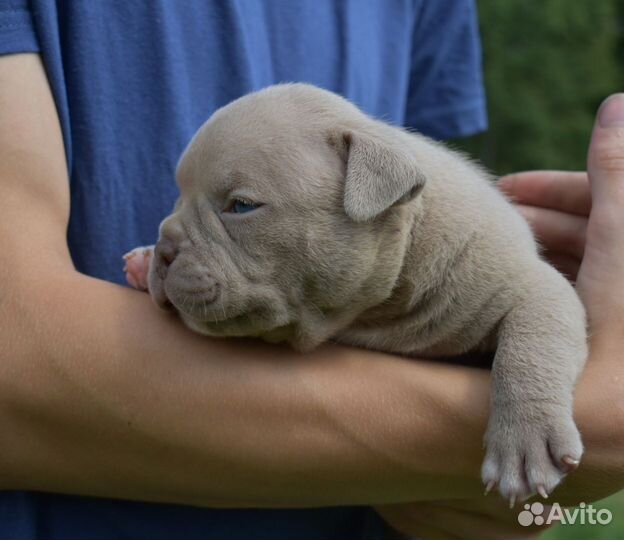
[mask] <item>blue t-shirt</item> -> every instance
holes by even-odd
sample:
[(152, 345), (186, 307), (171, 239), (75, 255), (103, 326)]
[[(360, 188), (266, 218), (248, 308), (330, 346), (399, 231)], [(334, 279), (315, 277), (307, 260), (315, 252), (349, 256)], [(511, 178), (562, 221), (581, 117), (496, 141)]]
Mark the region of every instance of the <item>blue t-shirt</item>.
[[(155, 243), (159, 221), (170, 212), (177, 193), (173, 174), (178, 157), (194, 132), (217, 108), (246, 93), (277, 82), (294, 81), (309, 82), (343, 94), (371, 114), (437, 138), (460, 137), (485, 129), (486, 121), (474, 0), (20, 0), (0, 0), (0, 53), (40, 52), (60, 115), (70, 175), (71, 207), (68, 241), (76, 268), (83, 273), (124, 284), (119, 256), (134, 246)], [(0, 540), (103, 538), (161, 539), (281, 539), (316, 540), (380, 538), (383, 527), (371, 510), (359, 507), (295, 510), (217, 510), (49, 494), (4, 492), (0, 494)]]

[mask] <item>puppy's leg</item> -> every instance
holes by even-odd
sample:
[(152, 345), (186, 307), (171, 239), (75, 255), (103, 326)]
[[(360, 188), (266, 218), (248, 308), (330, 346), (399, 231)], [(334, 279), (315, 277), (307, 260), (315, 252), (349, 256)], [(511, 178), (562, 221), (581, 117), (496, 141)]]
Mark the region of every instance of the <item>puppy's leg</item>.
[(502, 321), (499, 331), (497, 351), (492, 369), (491, 402), (490, 417), (485, 439), (487, 449), (481, 476), (489, 491), (496, 484), (501, 494), (512, 502), (523, 499), (535, 493), (545, 496), (557, 486), (567, 472), (575, 468), (582, 455), (581, 438), (573, 420), (573, 389), (587, 356), (585, 317), (583, 306), (574, 291), (561, 275), (544, 262), (534, 282), (527, 285), (524, 295)]
[(122, 257), (125, 261), (125, 266), (123, 270), (126, 274), (126, 280), (131, 286), (139, 290), (147, 291), (148, 287), (148, 282), (147, 278), (149, 269), (149, 265), (154, 251), (154, 246), (145, 246), (143, 247), (138, 247), (127, 253)]

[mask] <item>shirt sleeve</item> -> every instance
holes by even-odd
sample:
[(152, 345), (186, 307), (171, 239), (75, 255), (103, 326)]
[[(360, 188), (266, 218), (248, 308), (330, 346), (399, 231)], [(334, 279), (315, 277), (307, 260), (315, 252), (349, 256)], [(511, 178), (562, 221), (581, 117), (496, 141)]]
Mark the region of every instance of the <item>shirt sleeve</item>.
[(485, 93), (483, 82), (481, 50), (476, 6), (473, 0), (423, 0), (414, 26), (409, 90), (406, 107), (406, 125), (436, 139), (448, 139), (471, 135), (487, 129), (487, 119)]
[(32, 16), (29, 5), (28, 0), (0, 0), (0, 55), (6, 54), (28, 52), (39, 52), (39, 44), (35, 31)]

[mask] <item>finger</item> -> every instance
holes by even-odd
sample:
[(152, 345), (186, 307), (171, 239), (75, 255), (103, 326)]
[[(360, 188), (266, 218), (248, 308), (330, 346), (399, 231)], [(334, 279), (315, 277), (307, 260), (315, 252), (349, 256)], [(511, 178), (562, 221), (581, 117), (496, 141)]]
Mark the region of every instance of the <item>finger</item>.
[(502, 177), (497, 183), (497, 187), (517, 203), (526, 205), (537, 206), (585, 216), (589, 214), (591, 207), (591, 195), (587, 173), (583, 172), (551, 171), (527, 171)]
[(614, 335), (607, 339), (619, 340), (624, 322), (624, 297), (621, 292), (624, 287), (624, 94), (616, 94), (606, 99), (599, 109), (593, 131), (588, 154), (588, 170), (592, 195), (593, 205), (588, 224), (588, 240), (585, 257), (580, 269), (577, 289), (587, 308), (588, 316), (592, 330), (593, 342), (600, 335)]
[(542, 246), (548, 251), (582, 259), (584, 253), (587, 229), (587, 218), (554, 210), (529, 206), (520, 205), (516, 207), (529, 223), (536, 237)]
[(615, 94), (606, 99), (599, 109), (593, 131), (588, 154), (588, 169), (593, 200), (600, 205), (598, 210), (601, 220), (606, 220), (620, 230), (624, 227), (624, 94)]

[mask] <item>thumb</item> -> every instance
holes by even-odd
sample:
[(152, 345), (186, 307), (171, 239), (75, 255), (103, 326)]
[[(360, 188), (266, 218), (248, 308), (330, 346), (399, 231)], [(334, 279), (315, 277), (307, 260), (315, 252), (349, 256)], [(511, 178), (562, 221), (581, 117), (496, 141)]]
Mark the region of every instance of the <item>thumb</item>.
[(624, 224), (624, 93), (610, 95), (604, 102), (599, 109), (593, 131), (588, 154), (588, 170), (594, 207), (598, 206), (603, 218), (610, 220), (619, 218)]
[[(592, 197), (592, 206), (588, 222), (584, 257), (577, 280), (577, 289), (587, 308), (593, 335), (597, 334), (599, 330), (604, 333), (606, 328), (616, 328), (616, 333), (621, 332), (624, 321), (624, 94), (614, 94), (605, 100), (599, 109), (593, 131), (588, 154), (588, 172)], [(617, 343), (621, 343), (621, 338), (617, 338)]]

